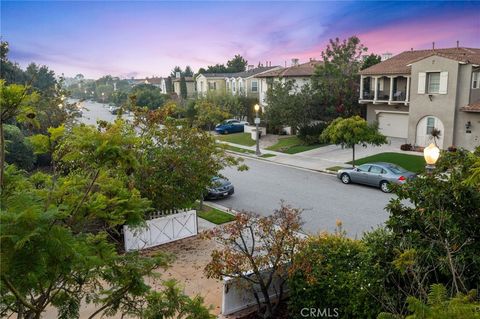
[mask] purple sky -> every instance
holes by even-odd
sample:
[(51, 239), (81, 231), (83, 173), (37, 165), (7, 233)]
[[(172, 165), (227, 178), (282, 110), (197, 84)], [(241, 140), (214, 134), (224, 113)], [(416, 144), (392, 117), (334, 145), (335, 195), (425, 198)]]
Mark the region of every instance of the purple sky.
[(241, 54), (252, 64), (257, 65), (259, 61), (272, 61), (272, 65), (283, 65), (292, 58), (298, 58), (302, 61), (319, 57), (329, 38), (357, 35), (371, 52), (380, 53), (387, 52), (398, 53), (405, 50), (431, 48), (432, 42), (436, 41), (436, 47), (454, 47), (458, 39), (461, 46), (480, 47), (480, 2), (357, 2), (353, 1), (325, 2), (259, 2), (154, 2), (127, 1), (11, 2), (1, 1), (1, 38), (10, 42), (10, 59), (16, 61), (25, 66), (30, 62), (45, 64), (57, 72), (70, 76), (81, 73), (88, 77), (97, 77), (107, 74), (125, 77), (166, 76), (175, 65), (191, 65), (195, 71), (200, 67), (225, 62), (236, 54)]

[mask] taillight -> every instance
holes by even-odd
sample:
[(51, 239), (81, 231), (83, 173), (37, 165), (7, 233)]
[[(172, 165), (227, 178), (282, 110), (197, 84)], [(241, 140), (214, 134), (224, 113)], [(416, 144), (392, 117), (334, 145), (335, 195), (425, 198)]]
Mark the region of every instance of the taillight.
[(397, 179), (400, 181), (404, 181), (407, 179), (403, 176), (401, 176)]

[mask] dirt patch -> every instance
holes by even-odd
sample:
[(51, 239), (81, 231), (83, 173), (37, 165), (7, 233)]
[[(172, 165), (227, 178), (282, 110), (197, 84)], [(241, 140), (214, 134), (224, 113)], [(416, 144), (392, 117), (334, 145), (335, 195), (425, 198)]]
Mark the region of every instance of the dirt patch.
[(266, 135), (261, 137), (260, 140), (260, 148), (264, 149), (273, 145), (277, 143), (278, 141), (279, 135), (268, 134)]
[[(213, 279), (208, 279), (204, 274), (203, 269), (210, 260), (211, 252), (220, 245), (212, 240), (208, 240), (200, 239), (199, 236), (195, 236), (160, 246), (154, 249), (154, 251), (161, 251), (170, 253), (176, 257), (172, 265), (165, 271), (162, 269), (158, 270), (163, 279), (176, 279), (184, 288), (184, 292), (188, 295), (192, 297), (198, 294), (204, 298), (204, 303), (206, 306), (213, 305), (211, 313), (217, 315), (221, 312), (222, 292), (222, 285), (221, 281)], [(157, 287), (161, 289), (160, 283), (151, 283), (153, 288)]]

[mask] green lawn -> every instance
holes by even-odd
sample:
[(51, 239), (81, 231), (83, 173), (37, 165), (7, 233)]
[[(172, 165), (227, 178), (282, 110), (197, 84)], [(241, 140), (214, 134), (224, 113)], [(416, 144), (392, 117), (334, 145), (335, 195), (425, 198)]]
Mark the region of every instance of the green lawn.
[(246, 146), (251, 146), (255, 145), (255, 141), (251, 139), (251, 134), (249, 133), (234, 133), (236, 134), (221, 135), (216, 138), (220, 140), (231, 143), (238, 144)]
[(326, 170), (332, 171), (336, 172), (341, 169), (345, 167), (339, 166), (334, 166), (332, 167), (326, 168)]
[[(255, 151), (238, 147), (233, 146), (229, 145), (225, 145), (225, 149), (235, 152), (239, 153), (248, 154), (255, 154)], [(273, 157), (277, 155), (273, 154), (268, 154), (268, 153), (260, 156), (260, 157), (265, 158)]]
[(202, 218), (213, 223), (218, 225), (221, 224), (229, 222), (234, 220), (235, 218), (234, 216), (228, 213), (222, 211), (218, 209), (210, 207), (206, 205), (203, 205), (203, 210), (198, 212), (198, 217)]
[[(358, 165), (370, 162), (387, 162), (395, 164), (400, 166), (410, 171), (418, 173), (423, 171), (426, 164), (424, 160), (423, 156), (412, 155), (408, 154), (395, 153), (391, 152), (386, 152), (363, 158), (355, 160), (355, 164)], [(351, 162), (346, 163), (351, 165)]]
[(277, 143), (267, 148), (269, 150), (281, 152), (289, 154), (294, 154), (314, 149), (325, 145), (320, 144), (306, 145), (296, 136), (290, 136), (286, 137), (280, 137)]

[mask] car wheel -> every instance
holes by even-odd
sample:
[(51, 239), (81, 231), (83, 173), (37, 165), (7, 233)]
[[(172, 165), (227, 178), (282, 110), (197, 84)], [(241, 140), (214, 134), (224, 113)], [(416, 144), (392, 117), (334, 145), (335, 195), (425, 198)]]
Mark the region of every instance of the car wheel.
[(389, 183), (387, 181), (383, 181), (381, 182), (380, 183), (380, 188), (382, 192), (386, 193), (390, 193), (391, 191), (390, 186), (389, 188)]
[(351, 183), (351, 179), (349, 175), (346, 173), (345, 173), (341, 175), (341, 179), (342, 183), (347, 184)]
[(222, 134), (227, 135), (228, 133), (227, 129), (226, 131), (225, 129), (222, 133)]

